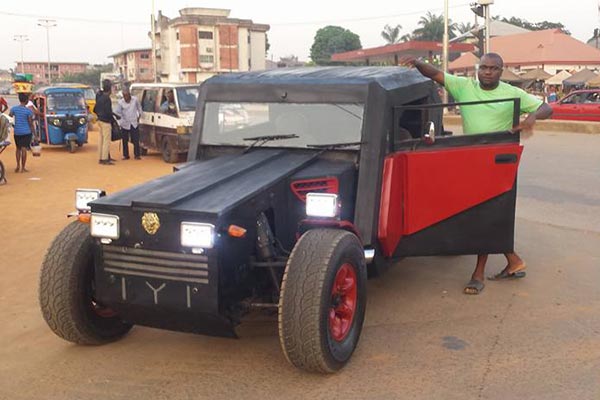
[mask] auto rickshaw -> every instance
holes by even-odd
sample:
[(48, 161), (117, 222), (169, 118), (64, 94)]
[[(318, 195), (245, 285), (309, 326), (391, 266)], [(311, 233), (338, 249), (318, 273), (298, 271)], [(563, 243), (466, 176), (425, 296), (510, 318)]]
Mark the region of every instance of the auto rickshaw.
[(97, 118), (96, 114), (93, 112), (96, 102), (96, 94), (94, 90), (91, 86), (85, 84), (77, 83), (59, 83), (54, 86), (60, 87), (64, 87), (77, 88), (82, 90), (87, 107), (88, 115), (89, 122), (94, 123), (96, 122)]
[(36, 101), (38, 109), (41, 113), (39, 128), (39, 135), (41, 143), (49, 145), (63, 145), (68, 147), (69, 151), (74, 152), (76, 147), (80, 147), (88, 141), (88, 115), (83, 90), (78, 88), (58, 87), (47, 87), (39, 89), (36, 93), (37, 97)]

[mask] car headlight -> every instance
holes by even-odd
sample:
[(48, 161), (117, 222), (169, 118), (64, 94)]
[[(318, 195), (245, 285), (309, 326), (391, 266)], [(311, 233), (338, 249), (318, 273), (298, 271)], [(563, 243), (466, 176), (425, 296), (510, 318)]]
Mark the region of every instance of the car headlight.
[(118, 239), (120, 234), (119, 225), (119, 217), (114, 215), (100, 214), (92, 213), (91, 218), (91, 234), (93, 237), (114, 239)]
[(337, 216), (338, 212), (338, 207), (337, 194), (317, 193), (308, 193), (306, 196), (306, 212), (307, 216), (320, 217), (333, 217)]
[(90, 207), (88, 203), (97, 199), (105, 193), (101, 190), (97, 189), (76, 189), (76, 209), (80, 211), (89, 211)]
[(189, 222), (181, 222), (181, 245), (185, 247), (200, 248), (206, 249), (214, 247), (214, 225), (205, 223)]
[(59, 119), (53, 119), (52, 122), (53, 125), (56, 126), (60, 126), (61, 124), (61, 120)]
[(83, 125), (87, 123), (87, 119), (83, 117), (80, 117), (78, 121), (80, 125)]

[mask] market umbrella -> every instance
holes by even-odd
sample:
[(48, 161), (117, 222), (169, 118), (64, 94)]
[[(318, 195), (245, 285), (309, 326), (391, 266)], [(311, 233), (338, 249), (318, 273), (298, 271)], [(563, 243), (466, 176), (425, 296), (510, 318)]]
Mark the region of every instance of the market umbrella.
[(531, 70), (520, 76), (524, 80), (544, 81), (552, 77), (552, 75), (543, 70), (544, 69), (537, 69)]
[(509, 69), (505, 68), (502, 73), (501, 78), (501, 80), (506, 82), (513, 83), (518, 83), (523, 82), (523, 79), (517, 75), (512, 71)]
[(564, 80), (569, 79), (572, 75), (568, 71), (564, 70), (563, 70), (545, 81), (546, 85), (562, 85)]
[(597, 74), (588, 69), (582, 69), (574, 74), (570, 77), (563, 81), (563, 86), (583, 86), (589, 81), (597, 77)]
[(600, 76), (596, 76), (598, 77), (592, 79), (587, 82), (587, 86), (589, 87), (596, 88), (600, 87)]

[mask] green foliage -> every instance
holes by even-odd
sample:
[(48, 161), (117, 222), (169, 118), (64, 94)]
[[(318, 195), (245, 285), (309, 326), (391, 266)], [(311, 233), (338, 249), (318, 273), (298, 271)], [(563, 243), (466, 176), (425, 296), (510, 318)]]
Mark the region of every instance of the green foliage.
[(501, 21), (524, 28), (530, 30), (534, 31), (550, 29), (560, 29), (564, 33), (568, 35), (571, 34), (562, 23), (556, 23), (547, 21), (535, 22), (530, 22), (526, 20), (515, 17), (508, 18), (502, 18)]
[[(412, 40), (423, 41), (435, 41), (439, 42), (443, 41), (444, 27), (444, 15), (437, 15), (430, 12), (427, 12), (426, 16), (421, 17), (418, 23), (420, 27), (414, 30), (412, 36)], [(451, 39), (455, 37), (454, 30), (456, 29), (456, 25), (449, 19), (449, 38)]]
[(393, 44), (397, 43), (401, 41), (400, 32), (402, 28), (401, 24), (394, 27), (390, 27), (392, 26), (386, 24), (383, 31), (381, 32), (381, 36), (383, 37), (387, 44)]
[(473, 30), (475, 26), (471, 23), (470, 22), (466, 23), (460, 23), (456, 25), (456, 30), (457, 30), (459, 34), (464, 34)]
[(67, 83), (79, 83), (86, 84), (92, 86), (97, 86), (100, 81), (100, 74), (104, 72), (113, 72), (113, 64), (106, 64), (104, 65), (95, 65), (91, 68), (82, 73), (74, 74), (67, 74), (59, 81)]
[(361, 49), (362, 47), (359, 36), (351, 31), (338, 26), (327, 26), (318, 30), (315, 36), (314, 42), (310, 50), (310, 58), (318, 65), (332, 65), (331, 56), (332, 54)]

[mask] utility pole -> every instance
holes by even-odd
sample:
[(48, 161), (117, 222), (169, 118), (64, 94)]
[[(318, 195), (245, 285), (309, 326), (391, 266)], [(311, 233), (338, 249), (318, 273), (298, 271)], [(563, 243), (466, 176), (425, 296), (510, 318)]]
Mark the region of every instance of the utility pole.
[[(448, 72), (449, 43), (449, 0), (444, 0), (444, 23), (443, 46), (443, 68), (444, 74)], [(446, 89), (443, 92), (443, 102), (446, 103), (448, 102), (448, 95)]]
[(50, 28), (55, 27), (57, 26), (56, 21), (51, 19), (39, 19), (37, 25), (46, 28), (47, 34), (47, 44), (48, 62), (47, 66), (48, 80), (48, 84), (51, 85), (52, 81), (51, 75), (50, 60), (50, 49), (49, 32)]
[(158, 70), (157, 72), (156, 41), (156, 32), (155, 9), (155, 2), (156, 1), (152, 0), (151, 26), (152, 46), (152, 54), (153, 72), (154, 82), (157, 82), (157, 76)]
[(14, 35), (13, 40), (16, 41), (20, 42), (21, 58), (21, 73), (24, 73), (24, 63), (23, 50), (24, 42), (29, 40), (27, 35)]

